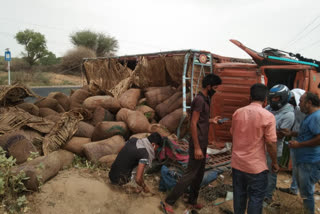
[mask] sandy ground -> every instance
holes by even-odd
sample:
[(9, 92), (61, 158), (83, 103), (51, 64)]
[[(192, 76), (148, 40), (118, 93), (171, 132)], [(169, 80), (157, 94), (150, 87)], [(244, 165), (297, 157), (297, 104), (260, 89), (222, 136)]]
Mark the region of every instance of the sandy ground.
[[(28, 207), (29, 209), (27, 213), (31, 214), (61, 214), (65, 213), (72, 214), (96, 214), (100, 213), (139, 214), (143, 213), (154, 214), (158, 214), (162, 213), (159, 204), (160, 200), (164, 199), (167, 194), (157, 191), (159, 177), (158, 175), (146, 177), (146, 182), (154, 194), (140, 194), (129, 192), (123, 188), (114, 186), (109, 183), (106, 171), (99, 170), (81, 169), (72, 168), (67, 170), (62, 171), (55, 177), (43, 185), (40, 192), (30, 194), (28, 197), (29, 202)], [(303, 213), (302, 204), (302, 200), (299, 196), (295, 196), (284, 193), (277, 190), (274, 195), (274, 200), (281, 204), (279, 208), (269, 207), (264, 209), (264, 213)], [(227, 213), (220, 210), (233, 210), (232, 201), (224, 202), (222, 197), (213, 202), (207, 202), (200, 196), (200, 201), (207, 206), (199, 212), (204, 214), (208, 213)], [(289, 173), (280, 172), (278, 182), (278, 187), (289, 187), (291, 181)], [(187, 209), (181, 198), (175, 205), (175, 213), (182, 214)], [(316, 196), (316, 213), (320, 213), (319, 211), (320, 205), (319, 196)], [(231, 184), (231, 177), (227, 174), (223, 183)], [(211, 185), (217, 185), (219, 181), (215, 181)], [(220, 205), (213, 205), (222, 202)], [(320, 189), (318, 185), (316, 189)]]
[[(45, 184), (44, 184), (39, 193), (34, 193), (28, 197), (30, 209), (28, 213), (55, 214), (69, 213), (70, 214), (86, 213), (90, 214), (107, 213), (117, 213), (121, 214), (130, 213), (145, 213), (156, 214), (161, 213), (159, 206), (160, 198), (165, 197), (154, 189), (153, 180), (149, 178), (147, 184), (153, 189), (151, 190), (158, 193), (156, 195), (146, 194), (128, 193), (122, 188), (111, 185), (108, 180), (105, 171), (99, 172), (90, 172), (90, 170), (69, 169), (62, 171), (54, 178)], [(182, 205), (177, 208), (178, 213), (183, 213), (184, 208)]]

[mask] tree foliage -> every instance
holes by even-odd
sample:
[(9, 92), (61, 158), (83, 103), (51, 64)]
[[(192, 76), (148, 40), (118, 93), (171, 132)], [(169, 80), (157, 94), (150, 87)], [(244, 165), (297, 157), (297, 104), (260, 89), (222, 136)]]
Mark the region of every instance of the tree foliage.
[(23, 58), (27, 61), (30, 66), (34, 65), (38, 60), (48, 55), (48, 51), (47, 49), (45, 36), (38, 32), (28, 29), (24, 30), (26, 31), (21, 31), (16, 34), (15, 38), (19, 44), (24, 45), (25, 51), (27, 52), (22, 52), (23, 56)]
[(59, 63), (60, 62), (59, 58), (57, 58), (55, 54), (49, 51), (48, 52), (47, 56), (41, 58), (39, 61), (41, 65), (54, 65)]
[(113, 37), (100, 33), (93, 32), (89, 30), (82, 30), (84, 31), (79, 31), (72, 34), (70, 36), (72, 44), (73, 44), (78, 47), (83, 46), (88, 48), (94, 51), (98, 57), (106, 56), (115, 54), (118, 48), (118, 41)]

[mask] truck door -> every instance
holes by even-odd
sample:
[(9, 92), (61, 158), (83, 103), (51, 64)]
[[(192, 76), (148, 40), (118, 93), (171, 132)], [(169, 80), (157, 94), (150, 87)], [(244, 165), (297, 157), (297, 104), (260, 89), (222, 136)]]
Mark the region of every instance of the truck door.
[(221, 116), (225, 118), (230, 118), (230, 120), (225, 123), (221, 125), (217, 125), (211, 124), (209, 131), (209, 143), (215, 145), (213, 146), (219, 148), (224, 147), (224, 142), (232, 142), (232, 137), (230, 133), (232, 115), (237, 109), (249, 104), (250, 90), (251, 85), (258, 83), (264, 83), (264, 79), (256, 64), (234, 63), (219, 63), (214, 66), (214, 73), (220, 76), (222, 80), (222, 85), (219, 86), (216, 93), (211, 101), (211, 118), (217, 116)]

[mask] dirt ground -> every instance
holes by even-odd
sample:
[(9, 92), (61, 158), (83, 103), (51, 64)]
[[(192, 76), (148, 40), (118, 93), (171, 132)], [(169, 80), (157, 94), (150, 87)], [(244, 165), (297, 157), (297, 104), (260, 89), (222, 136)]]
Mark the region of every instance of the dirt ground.
[[(159, 202), (165, 198), (166, 194), (158, 191), (159, 174), (146, 177), (146, 183), (154, 194), (135, 193), (131, 192), (124, 188), (111, 185), (107, 176), (107, 171), (101, 170), (79, 169), (72, 168), (61, 171), (58, 175), (43, 185), (40, 192), (30, 194), (28, 197), (29, 204), (27, 213), (31, 214), (60, 214), (64, 213), (75, 214), (83, 213), (84, 214), (112, 213), (127, 214), (139, 214), (143, 213), (154, 214), (159, 214), (163, 213), (160, 209)], [(274, 195), (274, 199), (280, 206), (264, 208), (264, 214), (273, 213), (303, 213), (302, 204), (302, 200), (299, 196), (295, 196), (284, 193), (277, 190)], [(198, 213), (206, 214), (213, 213), (229, 213), (226, 211), (233, 211), (232, 200), (225, 203), (223, 197), (211, 202), (206, 202), (200, 193), (200, 202), (207, 206)], [(278, 187), (289, 187), (291, 181), (290, 174), (280, 171), (278, 179)], [(181, 214), (185, 212), (186, 208), (182, 198), (175, 205), (175, 213)], [(231, 184), (231, 180), (230, 173), (224, 174), (225, 178), (223, 181), (215, 181), (210, 185), (215, 186), (222, 183)], [(320, 196), (315, 195), (316, 203), (316, 213), (320, 213)], [(315, 188), (319, 190), (319, 184)]]
[[(127, 192), (122, 188), (110, 184), (107, 175), (107, 171), (94, 171), (87, 169), (77, 169), (73, 168), (71, 169), (62, 171), (55, 177), (42, 186), (40, 193), (34, 193), (28, 197), (29, 205), (27, 206), (31, 209), (26, 213), (39, 214), (58, 214), (67, 213), (71, 214), (86, 213), (90, 214), (107, 213), (117, 213), (121, 214), (130, 213), (152, 213), (156, 214), (161, 213), (159, 206), (160, 199), (165, 196), (157, 191), (155, 184), (156, 180), (152, 178), (148, 179), (147, 183), (152, 191), (157, 193), (155, 195), (147, 194)], [(183, 213), (184, 207), (179, 204), (177, 211), (177, 213)]]

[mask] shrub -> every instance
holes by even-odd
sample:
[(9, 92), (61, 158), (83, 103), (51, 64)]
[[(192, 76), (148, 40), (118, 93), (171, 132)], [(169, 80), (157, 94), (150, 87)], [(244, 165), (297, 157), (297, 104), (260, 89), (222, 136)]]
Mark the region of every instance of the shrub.
[(3, 56), (0, 56), (0, 71), (5, 71), (6, 69), (6, 65), (4, 64), (6, 64)]
[(12, 60), (10, 64), (10, 70), (13, 71), (29, 70), (30, 69), (30, 65), (23, 59), (19, 58), (12, 58)]
[(17, 174), (12, 173), (12, 167), (16, 165), (16, 161), (11, 155), (8, 159), (6, 156), (6, 152), (0, 147), (0, 196), (1, 204), (8, 212), (12, 213), (16, 213), (21, 212), (27, 203), (26, 197), (22, 194), (26, 189), (23, 183), (23, 181), (28, 179), (25, 174), (21, 172)]
[(69, 51), (62, 57), (61, 64), (60, 63), (61, 70), (60, 72), (68, 74), (76, 74), (80, 75), (81, 73), (81, 65), (84, 57), (85, 58), (95, 58), (96, 56), (95, 52), (90, 49), (83, 47), (78, 47)]

